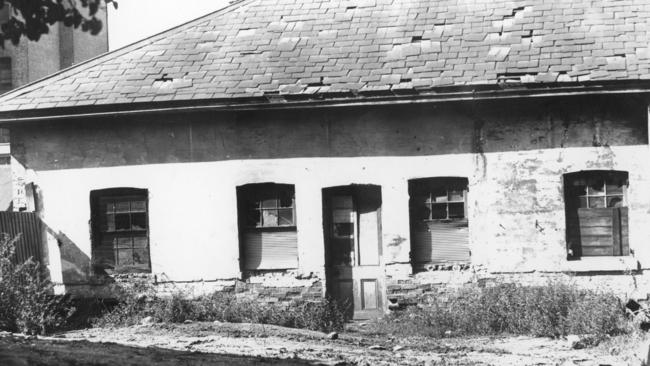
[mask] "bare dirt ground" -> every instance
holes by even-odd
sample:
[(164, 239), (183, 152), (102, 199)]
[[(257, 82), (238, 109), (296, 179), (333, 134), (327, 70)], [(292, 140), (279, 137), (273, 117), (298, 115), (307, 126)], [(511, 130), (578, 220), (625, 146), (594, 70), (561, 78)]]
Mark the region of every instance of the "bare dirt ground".
[(202, 323), (184, 324), (157, 324), (114, 329), (96, 328), (68, 332), (49, 337), (27, 337), (5, 333), (0, 335), (0, 365), (255, 365), (259, 364), (282, 365), (515, 365), (582, 365), (641, 365), (641, 345), (650, 339), (647, 335), (616, 337), (595, 347), (577, 350), (570, 348), (565, 340), (557, 339), (521, 337), (432, 339), (428, 338), (396, 338), (366, 334), (361, 326), (353, 326), (334, 340), (328, 339), (323, 333), (256, 324)]

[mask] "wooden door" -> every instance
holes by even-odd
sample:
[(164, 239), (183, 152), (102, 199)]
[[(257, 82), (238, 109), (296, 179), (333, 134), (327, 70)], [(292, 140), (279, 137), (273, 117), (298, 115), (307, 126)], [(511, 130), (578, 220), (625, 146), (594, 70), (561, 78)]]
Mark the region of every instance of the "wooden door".
[(326, 248), (326, 277), (328, 294), (337, 300), (346, 307), (348, 316), (355, 319), (367, 319), (380, 315), (383, 309), (384, 299), (381, 258), (381, 228), (380, 223), (381, 191), (379, 186), (349, 186), (332, 188), (324, 190), (324, 229)]

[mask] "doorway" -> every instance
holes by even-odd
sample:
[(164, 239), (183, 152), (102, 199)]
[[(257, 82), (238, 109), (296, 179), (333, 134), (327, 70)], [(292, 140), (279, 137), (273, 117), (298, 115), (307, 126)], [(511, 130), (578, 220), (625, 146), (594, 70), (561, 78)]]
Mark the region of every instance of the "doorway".
[(323, 189), (323, 212), (327, 293), (341, 304), (346, 310), (346, 316), (355, 319), (369, 319), (381, 315), (384, 305), (384, 297), (383, 269), (381, 261), (381, 187), (374, 185), (351, 185)]

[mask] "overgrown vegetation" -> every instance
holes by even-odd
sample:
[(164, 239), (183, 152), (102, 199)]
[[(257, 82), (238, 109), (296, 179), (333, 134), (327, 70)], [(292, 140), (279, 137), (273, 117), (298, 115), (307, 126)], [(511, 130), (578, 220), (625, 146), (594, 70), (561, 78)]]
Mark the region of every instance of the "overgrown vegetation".
[(15, 245), (17, 238), (11, 238), (5, 233), (0, 238), (0, 329), (7, 331), (20, 332), (31, 334), (44, 334), (55, 330), (63, 325), (73, 310), (66, 298), (54, 295), (53, 286), (47, 275), (40, 265), (31, 258), (23, 263), (14, 263)]
[(182, 292), (176, 292), (169, 296), (163, 297), (156, 294), (152, 291), (141, 286), (126, 291), (119, 297), (117, 305), (108, 310), (100, 317), (93, 321), (94, 326), (126, 326), (136, 324), (148, 317), (157, 322), (180, 323), (187, 321), (216, 321), (240, 323), (245, 322), (278, 325), (288, 327), (308, 329), (327, 332), (335, 330), (342, 330), (345, 319), (343, 312), (334, 300), (324, 299), (305, 301), (294, 301), (290, 303), (262, 303), (255, 299), (224, 293), (217, 292), (213, 294), (192, 299)]
[(501, 284), (491, 287), (475, 287), (452, 290), (443, 295), (427, 297), (422, 306), (408, 308), (373, 324), (374, 332), (439, 337), (447, 335), (491, 335), (502, 334), (558, 337), (573, 334), (589, 334), (598, 337), (629, 332), (632, 328), (631, 321), (626, 318), (624, 306), (617, 297), (612, 294), (578, 288), (573, 284), (562, 282), (550, 282), (541, 286), (524, 286), (513, 284)]

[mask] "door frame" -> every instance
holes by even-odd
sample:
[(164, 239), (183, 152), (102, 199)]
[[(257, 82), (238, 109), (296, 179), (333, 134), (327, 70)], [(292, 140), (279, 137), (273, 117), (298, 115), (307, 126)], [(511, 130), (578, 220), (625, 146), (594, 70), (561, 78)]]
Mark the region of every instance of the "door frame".
[[(335, 293), (330, 286), (333, 278), (339, 278), (337, 273), (344, 272), (349, 273), (352, 278), (353, 290), (352, 298), (364, 299), (361, 293), (363, 283), (367, 283), (367, 278), (355, 278), (355, 274), (360, 275), (365, 271), (376, 271), (377, 311), (354, 310), (354, 305), (348, 314), (355, 319), (365, 319), (382, 314), (387, 310), (387, 298), (385, 286), (385, 269), (383, 257), (382, 228), (382, 186), (373, 184), (350, 184), (338, 186), (324, 187), (322, 191), (322, 199), (323, 205), (322, 209), (324, 244), (326, 291), (327, 295), (336, 298)], [(354, 232), (352, 256), (350, 259), (351, 265), (330, 265), (330, 250), (332, 223), (332, 216), (331, 197), (338, 195), (352, 195), (354, 218)], [(377, 222), (377, 264), (369, 265), (361, 265), (360, 248), (359, 202), (360, 190), (369, 188), (377, 189), (379, 194), (379, 206), (376, 210)]]

